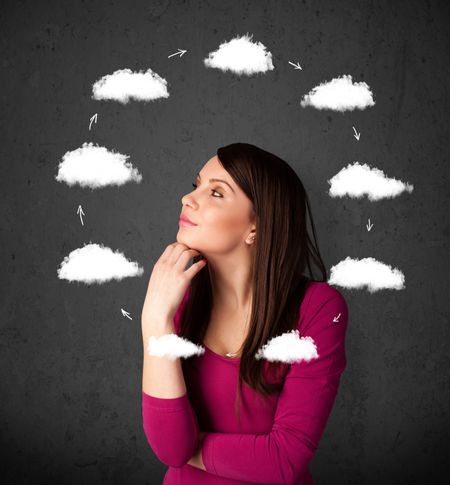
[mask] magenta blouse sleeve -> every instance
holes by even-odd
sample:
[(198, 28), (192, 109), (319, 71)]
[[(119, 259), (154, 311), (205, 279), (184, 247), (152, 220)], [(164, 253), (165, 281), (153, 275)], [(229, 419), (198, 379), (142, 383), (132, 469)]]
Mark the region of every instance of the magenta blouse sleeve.
[(341, 375), (346, 366), (345, 340), (348, 318), (348, 310), (345, 300), (338, 290), (325, 283), (314, 290), (298, 329), (301, 336), (310, 336), (314, 340), (318, 357), (309, 361), (296, 362), (290, 366), (279, 398), (271, 432), (266, 434), (206, 433), (202, 447), (202, 458), (207, 472), (226, 478), (240, 480), (262, 484), (295, 484), (305, 474), (309, 473), (308, 466), (318, 446), (337, 394)]
[[(187, 394), (176, 398), (160, 398), (149, 395), (142, 391), (142, 413), (144, 433), (151, 448), (160, 461), (170, 467), (181, 467), (186, 464), (196, 451), (199, 431), (198, 421)], [(180, 317), (187, 301), (189, 290), (188, 289), (174, 317), (174, 324), (176, 335), (180, 334)]]

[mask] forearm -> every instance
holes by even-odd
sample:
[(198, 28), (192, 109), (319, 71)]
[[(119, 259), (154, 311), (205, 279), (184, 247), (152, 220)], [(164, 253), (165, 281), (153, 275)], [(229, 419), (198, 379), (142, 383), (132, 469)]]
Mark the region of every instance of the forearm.
[(149, 329), (143, 337), (143, 347), (144, 347), (142, 387), (143, 392), (151, 396), (162, 398), (176, 398), (184, 395), (187, 391), (180, 359), (167, 356), (155, 356), (149, 355), (147, 349), (150, 336), (159, 337), (163, 335), (174, 333), (174, 327), (172, 322), (167, 321), (159, 325), (155, 325), (153, 329)]
[(186, 464), (187, 460), (194, 454), (198, 439), (198, 422), (187, 395), (180, 359), (166, 356), (154, 356), (148, 355), (148, 343), (150, 336), (159, 337), (168, 334), (174, 333), (173, 324), (159, 326), (154, 330), (155, 326), (149, 328), (149, 326), (144, 327), (144, 355), (142, 389), (143, 393), (142, 397), (143, 427), (148, 442), (157, 457), (167, 466), (180, 467)]

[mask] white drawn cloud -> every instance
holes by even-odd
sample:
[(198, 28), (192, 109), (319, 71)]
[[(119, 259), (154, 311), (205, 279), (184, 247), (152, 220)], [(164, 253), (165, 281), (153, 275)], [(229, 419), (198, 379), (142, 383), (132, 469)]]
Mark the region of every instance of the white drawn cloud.
[(113, 73), (104, 76), (94, 83), (92, 89), (92, 98), (98, 100), (114, 100), (126, 104), (131, 99), (139, 101), (151, 101), (160, 98), (166, 98), (170, 96), (167, 90), (167, 81), (151, 70), (134, 72), (129, 69), (117, 70)]
[(205, 348), (196, 344), (173, 333), (164, 335), (158, 337), (150, 336), (148, 342), (147, 351), (149, 355), (158, 356), (167, 356), (173, 360), (178, 357), (187, 358), (196, 355), (200, 355), (205, 352)]
[(350, 289), (359, 289), (366, 286), (369, 292), (372, 293), (384, 289), (393, 289), (397, 290), (404, 289), (405, 275), (398, 269), (390, 266), (371, 257), (365, 258), (360, 260), (347, 257), (346, 259), (333, 266), (330, 271), (330, 278), (327, 283)]
[(119, 251), (113, 252), (110, 248), (101, 246), (94, 243), (90, 243), (82, 248), (78, 248), (72, 251), (69, 255), (65, 257), (57, 271), (58, 278), (73, 281), (83, 282), (88, 284), (95, 283), (103, 283), (113, 279), (120, 280), (126, 277), (139, 276), (143, 274), (143, 268), (139, 266), (137, 262), (131, 262)]
[(59, 182), (64, 182), (70, 186), (77, 184), (83, 187), (89, 187), (93, 189), (111, 185), (117, 185), (119, 186), (131, 181), (139, 183), (142, 179), (142, 175), (127, 160), (130, 156), (112, 151), (108, 151), (105, 147), (99, 146), (94, 146), (93, 143), (84, 143), (81, 147), (65, 153), (58, 167), (58, 173), (54, 178)]
[(227, 42), (222, 43), (216, 51), (209, 53), (208, 58), (204, 58), (204, 66), (212, 68), (217, 68), (223, 71), (230, 71), (240, 75), (242, 74), (251, 75), (255, 73), (265, 72), (274, 69), (272, 61), (272, 54), (266, 51), (265, 46), (260, 42), (255, 42), (251, 41), (253, 34), (249, 37), (248, 34), (241, 37), (238, 36)]
[(295, 362), (306, 361), (318, 358), (317, 348), (313, 339), (308, 336), (300, 337), (298, 330), (293, 330), (273, 338), (259, 350), (255, 357), (257, 359), (265, 359), (272, 362), (277, 361), (283, 362), (291, 364)]
[(393, 198), (405, 191), (412, 192), (414, 188), (412, 184), (402, 182), (394, 178), (387, 177), (382, 170), (375, 168), (371, 168), (366, 164), (361, 165), (358, 161), (351, 164), (349, 164), (328, 181), (330, 185), (329, 194), (332, 197), (343, 197), (347, 195), (354, 198), (360, 198), (367, 194), (369, 201), (376, 201), (385, 198)]
[[(272, 339), (265, 345), (261, 348), (255, 356), (256, 359), (265, 359), (272, 362), (277, 361), (291, 364), (297, 362), (305, 361), (308, 362), (319, 357), (314, 340), (310, 336), (300, 337), (298, 330), (292, 330)], [(174, 359), (178, 357), (184, 358), (188, 358), (194, 355), (202, 355), (205, 351), (205, 347), (195, 344), (189, 340), (172, 333), (157, 337), (153, 336), (149, 336), (147, 349), (148, 355), (159, 356), (167, 356)]]
[(353, 83), (351, 75), (344, 75), (341, 77), (335, 78), (328, 82), (325, 82), (315, 87), (307, 94), (303, 98), (300, 103), (302, 107), (311, 106), (317, 109), (329, 109), (342, 112), (348, 110), (352, 111), (357, 108), (362, 110), (368, 107), (375, 105), (370, 88), (365, 82)]

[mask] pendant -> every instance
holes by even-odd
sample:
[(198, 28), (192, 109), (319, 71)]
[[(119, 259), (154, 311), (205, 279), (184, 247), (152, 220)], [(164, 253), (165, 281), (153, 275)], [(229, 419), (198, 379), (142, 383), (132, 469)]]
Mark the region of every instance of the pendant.
[(225, 355), (228, 357), (233, 357), (237, 355), (237, 353), (233, 353), (229, 352)]

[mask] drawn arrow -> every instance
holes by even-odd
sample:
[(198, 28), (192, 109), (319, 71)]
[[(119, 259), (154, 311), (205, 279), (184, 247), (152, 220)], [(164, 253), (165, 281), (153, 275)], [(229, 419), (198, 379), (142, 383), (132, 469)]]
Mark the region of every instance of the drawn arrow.
[(369, 232), (373, 226), (373, 224), (370, 224), (370, 217), (368, 220), (368, 226), (366, 223), (366, 227)]
[(339, 318), (341, 314), (340, 312), (338, 316), (333, 318), (333, 322), (336, 323), (340, 322), (339, 321)]
[(95, 121), (96, 124), (97, 122), (97, 113), (90, 118), (89, 130), (91, 130), (91, 126), (93, 121)]
[(175, 53), (168, 56), (168, 58), (169, 58), (176, 55), (180, 54), (180, 58), (181, 58), (183, 54), (187, 52), (187, 50), (178, 49), (178, 52)]
[(357, 132), (354, 126), (353, 125), (353, 129), (355, 132), (354, 136), (359, 142), (360, 137), (360, 133)]
[(121, 313), (122, 311), (123, 316), (125, 316), (131, 320), (133, 319), (128, 315), (130, 314), (121, 308)]
[(297, 61), (297, 64), (295, 64), (289, 61), (289, 65), (290, 64), (296, 68), (294, 69), (298, 69), (297, 70), (299, 69), (302, 70), (302, 68)]
[(80, 216), (81, 221), (82, 225), (84, 225), (82, 217), (82, 215), (85, 215), (82, 209), (81, 205), (79, 205), (77, 210), (77, 214), (81, 215)]

